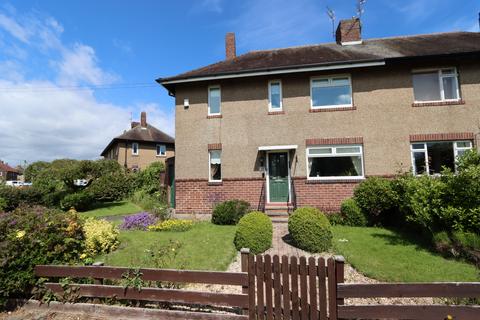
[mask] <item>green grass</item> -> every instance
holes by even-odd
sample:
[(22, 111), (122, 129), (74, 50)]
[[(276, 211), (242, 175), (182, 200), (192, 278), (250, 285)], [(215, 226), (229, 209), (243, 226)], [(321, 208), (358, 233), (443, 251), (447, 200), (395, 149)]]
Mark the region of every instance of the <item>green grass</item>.
[(105, 261), (105, 265), (132, 267), (157, 267), (148, 255), (146, 251), (168, 244), (170, 240), (179, 241), (182, 245), (177, 251), (177, 256), (164, 268), (178, 268), (196, 270), (226, 270), (233, 259), (237, 255), (233, 242), (236, 226), (221, 226), (212, 224), (208, 222), (201, 222), (194, 225), (192, 229), (185, 232), (162, 232), (140, 231), (121, 231), (120, 236), (121, 245), (118, 249), (106, 255), (100, 257), (96, 260)]
[(119, 201), (117, 202), (111, 202), (98, 204), (91, 210), (79, 213), (81, 217), (88, 218), (93, 217), (97, 218), (109, 216), (124, 215), (136, 213), (142, 211), (140, 207), (128, 201)]
[[(421, 282), (444, 281), (480, 281), (480, 276), (479, 270), (471, 264), (451, 259), (447, 259), (429, 250), (428, 245), (424, 243), (417, 237), (381, 228), (372, 228), (336, 226), (332, 228), (334, 233), (334, 248), (337, 254), (343, 255), (348, 262), (361, 273), (367, 276), (381, 281), (398, 282)], [(338, 241), (345, 239), (349, 241)]]

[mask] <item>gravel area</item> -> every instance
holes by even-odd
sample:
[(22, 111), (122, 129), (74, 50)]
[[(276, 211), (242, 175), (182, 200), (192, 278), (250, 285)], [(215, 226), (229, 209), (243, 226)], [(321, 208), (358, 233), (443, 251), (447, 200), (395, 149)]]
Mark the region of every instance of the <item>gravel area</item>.
[(79, 314), (67, 312), (50, 311), (44, 310), (46, 311), (32, 310), (19, 309), (13, 312), (0, 313), (0, 320), (7, 320), (90, 320), (106, 320), (109, 318), (99, 317), (92, 317), (91, 315)]

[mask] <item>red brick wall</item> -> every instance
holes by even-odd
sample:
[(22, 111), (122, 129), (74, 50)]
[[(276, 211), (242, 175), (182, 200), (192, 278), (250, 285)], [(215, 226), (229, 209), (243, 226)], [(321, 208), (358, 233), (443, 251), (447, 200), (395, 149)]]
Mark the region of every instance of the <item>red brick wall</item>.
[[(206, 180), (200, 179), (182, 179), (176, 181), (176, 212), (180, 214), (185, 213), (210, 213), (215, 204), (226, 200), (235, 199), (240, 199), (249, 202), (254, 209), (261, 210), (264, 204), (264, 179), (227, 179), (220, 183), (210, 183)], [(314, 206), (326, 212), (339, 212), (341, 201), (352, 196), (354, 188), (358, 185), (358, 181), (350, 181), (313, 183), (307, 180), (303, 177), (298, 177), (293, 180), (297, 206)]]

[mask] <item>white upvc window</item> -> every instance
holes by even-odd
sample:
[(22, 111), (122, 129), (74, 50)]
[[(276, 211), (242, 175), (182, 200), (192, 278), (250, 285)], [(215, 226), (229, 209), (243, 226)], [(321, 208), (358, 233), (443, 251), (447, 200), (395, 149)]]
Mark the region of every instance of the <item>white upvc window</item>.
[(209, 181), (212, 182), (220, 182), (222, 181), (221, 168), (221, 150), (213, 150), (209, 151)]
[(156, 155), (160, 157), (162, 157), (166, 156), (166, 145), (162, 144), (157, 144), (156, 147)]
[(362, 145), (331, 145), (325, 146), (315, 146), (307, 147), (306, 153), (307, 157), (307, 179), (312, 180), (351, 179), (364, 179), (363, 150)]
[(221, 90), (220, 86), (210, 86), (208, 89), (208, 115), (220, 115), (221, 113)]
[(282, 97), (282, 84), (280, 80), (271, 80), (268, 84), (269, 107), (269, 111), (272, 112), (278, 111), (282, 111), (283, 106)]
[(133, 142), (132, 145), (132, 155), (138, 155), (139, 153), (139, 144), (137, 142)]
[(310, 86), (311, 106), (312, 109), (352, 107), (352, 96), (351, 77), (348, 75), (336, 75), (338, 76), (318, 77), (311, 78)]
[(472, 149), (472, 141), (434, 141), (432, 142), (416, 142), (411, 144), (411, 149), (412, 167), (414, 175), (420, 175), (424, 174), (431, 175), (439, 175), (444, 167), (456, 171), (456, 161), (458, 157), (462, 155), (467, 151)]
[(415, 102), (427, 102), (450, 101), (460, 100), (460, 91), (458, 81), (458, 76), (456, 68), (442, 68), (444, 69), (416, 70), (413, 71), (413, 85)]

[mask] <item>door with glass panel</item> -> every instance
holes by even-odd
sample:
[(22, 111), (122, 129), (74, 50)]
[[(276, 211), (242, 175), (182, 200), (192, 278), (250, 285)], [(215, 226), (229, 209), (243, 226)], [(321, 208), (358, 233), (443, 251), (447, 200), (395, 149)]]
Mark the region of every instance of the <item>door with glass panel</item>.
[(269, 197), (269, 202), (288, 202), (289, 198), (289, 180), (288, 157), (288, 152), (275, 152), (268, 154), (268, 175)]

